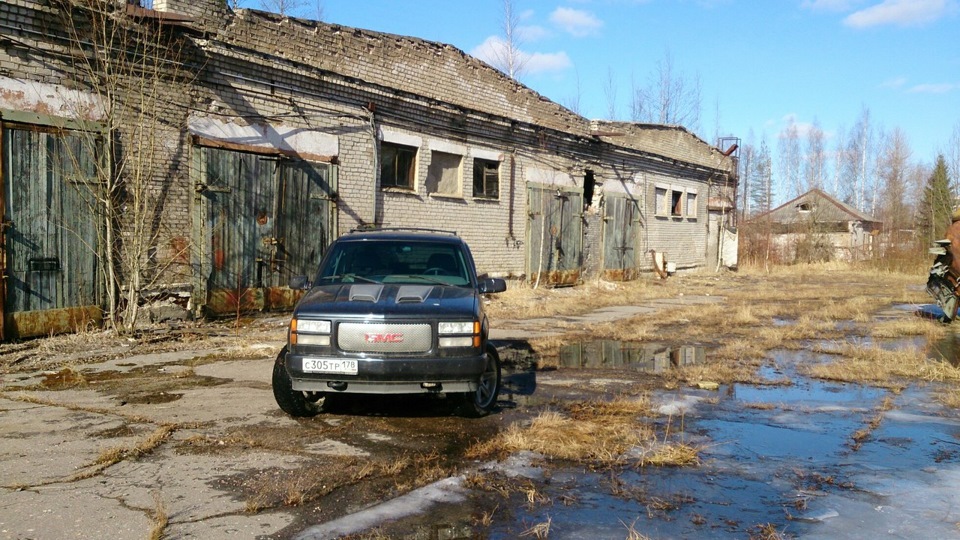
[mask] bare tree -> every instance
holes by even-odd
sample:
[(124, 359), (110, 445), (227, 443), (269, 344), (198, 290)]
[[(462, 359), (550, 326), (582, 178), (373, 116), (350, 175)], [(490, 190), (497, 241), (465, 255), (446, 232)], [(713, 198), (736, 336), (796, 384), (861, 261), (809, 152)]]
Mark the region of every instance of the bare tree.
[[(960, 120), (954, 125), (952, 133), (945, 155), (948, 171), (948, 176), (951, 182), (952, 191), (955, 195), (960, 196)], [(954, 206), (957, 206), (955, 201)]]
[(501, 22), (503, 35), (501, 40), (496, 43), (492, 51), (493, 56), (492, 61), (493, 66), (507, 74), (510, 78), (516, 80), (523, 75), (527, 57), (521, 52), (522, 40), (519, 29), (520, 25), (519, 18), (513, 8), (513, 0), (503, 0), (503, 10)]
[(740, 174), (740, 182), (742, 190), (740, 209), (741, 209), (741, 219), (744, 219), (752, 215), (751, 210), (751, 194), (756, 176), (756, 165), (754, 159), (756, 153), (756, 149), (753, 143), (754, 138), (752, 129), (751, 129), (741, 151), (739, 160)]
[(824, 189), (826, 170), (826, 154), (824, 144), (824, 133), (816, 119), (813, 124), (807, 135), (807, 148), (805, 164), (806, 189)]
[(900, 247), (912, 226), (913, 213), (908, 197), (911, 193), (910, 182), (913, 179), (909, 161), (912, 153), (904, 133), (899, 127), (882, 137), (882, 149), (878, 156), (878, 175), (882, 182), (880, 213), (887, 229), (890, 233), (890, 242), (892, 246)]
[(802, 160), (798, 127), (792, 118), (787, 126), (782, 130), (779, 136), (779, 169), (782, 183), (784, 187), (792, 197), (799, 196), (805, 191), (801, 176), (801, 164)]
[(760, 146), (755, 159), (755, 179), (754, 184), (755, 188), (752, 196), (757, 213), (768, 212), (772, 209), (773, 198), (774, 194), (773, 187), (773, 172), (771, 152), (767, 143), (766, 135), (761, 137)]
[(260, 5), (264, 10), (269, 11), (283, 15), (292, 15), (298, 10), (305, 6), (305, 0), (260, 0)]
[(873, 177), (871, 164), (874, 163), (874, 130), (871, 122), (869, 109), (864, 107), (859, 118), (854, 125), (849, 135), (842, 170), (843, 183), (847, 188), (848, 193), (845, 198), (859, 210), (873, 214), (875, 207), (875, 183)]
[(606, 99), (607, 109), (607, 118), (610, 120), (616, 120), (617, 116), (617, 91), (615, 78), (612, 68), (608, 67), (606, 80), (604, 84), (604, 94)]
[(96, 96), (102, 130), (83, 134), (82, 142), (72, 157), (91, 152), (104, 158), (96, 160), (96, 181), (82, 185), (92, 196), (91, 215), (99, 219), (101, 269), (106, 299), (106, 319), (118, 329), (132, 329), (136, 325), (144, 290), (154, 286), (174, 260), (187, 259), (188, 243), (184, 242), (175, 249), (179, 253), (160, 253), (160, 239), (172, 232), (164, 230), (160, 217), (166, 183), (172, 179), (162, 171), (169, 157), (163, 150), (172, 144), (182, 144), (185, 135), (169, 122), (173, 110), (186, 115), (186, 108), (175, 105), (173, 95), (188, 100), (181, 89), (189, 86), (191, 75), (184, 66), (181, 56), (186, 41), (147, 21), (140, 21), (129, 15), (125, 5), (97, 0), (76, 0), (62, 5), (63, 27), (69, 42), (70, 65), (67, 69), (70, 84)]
[(683, 126), (694, 132), (699, 132), (702, 106), (699, 75), (690, 78), (674, 72), (672, 57), (668, 50), (657, 64), (655, 72), (646, 87), (639, 88), (634, 85), (632, 89), (631, 116), (634, 121)]

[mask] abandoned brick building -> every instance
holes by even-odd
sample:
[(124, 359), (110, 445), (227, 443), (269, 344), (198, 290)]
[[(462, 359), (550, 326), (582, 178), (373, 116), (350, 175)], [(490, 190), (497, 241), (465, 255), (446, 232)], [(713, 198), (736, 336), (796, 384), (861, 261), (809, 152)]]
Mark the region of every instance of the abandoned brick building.
[(231, 11), (221, 0), (155, 0), (152, 9), (100, 0), (11, 0), (0, 3), (0, 107), (4, 225), (4, 338), (55, 331), (98, 319), (105, 305), (111, 318), (162, 292), (189, 298), (190, 311), (215, 313), (288, 308), (297, 296), (285, 286), (291, 276), (311, 273), (332, 238), (361, 226), (417, 227), (454, 230), (470, 244), (481, 272), (548, 285), (571, 284), (592, 276), (631, 280), (665, 259), (678, 269), (715, 266), (727, 244), (736, 174), (735, 160), (681, 127), (592, 121), (573, 113), (450, 45), (250, 10)]

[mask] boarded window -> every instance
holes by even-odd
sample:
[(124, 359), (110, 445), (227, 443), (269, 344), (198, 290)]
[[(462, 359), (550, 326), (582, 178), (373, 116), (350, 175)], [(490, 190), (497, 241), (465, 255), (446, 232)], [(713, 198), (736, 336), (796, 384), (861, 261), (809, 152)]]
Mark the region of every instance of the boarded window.
[(499, 198), (499, 169), (500, 163), (496, 161), (481, 159), (474, 159), (473, 178), (473, 197)]
[(655, 196), (654, 200), (655, 204), (655, 214), (659, 216), (665, 216), (669, 215), (669, 209), (668, 192), (667, 188), (657, 187), (655, 189)]
[(386, 142), (382, 142), (380, 151), (381, 187), (396, 187), (410, 189), (414, 189), (414, 175), (417, 151), (415, 147), (405, 146)]
[(459, 155), (433, 151), (431, 154), (431, 161), (428, 171), (426, 182), (427, 192), (448, 195), (461, 195), (460, 185), (462, 157)]
[(698, 210), (697, 197), (697, 191), (688, 191), (686, 194), (686, 216), (689, 218), (696, 218)]

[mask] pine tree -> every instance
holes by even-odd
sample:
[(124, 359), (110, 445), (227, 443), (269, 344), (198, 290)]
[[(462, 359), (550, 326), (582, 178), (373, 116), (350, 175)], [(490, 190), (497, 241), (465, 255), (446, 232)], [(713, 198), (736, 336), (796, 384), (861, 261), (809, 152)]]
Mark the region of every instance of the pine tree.
[(950, 223), (955, 198), (948, 173), (946, 161), (942, 153), (937, 158), (934, 170), (927, 180), (920, 203), (918, 206), (917, 227), (922, 242), (930, 242), (943, 238)]

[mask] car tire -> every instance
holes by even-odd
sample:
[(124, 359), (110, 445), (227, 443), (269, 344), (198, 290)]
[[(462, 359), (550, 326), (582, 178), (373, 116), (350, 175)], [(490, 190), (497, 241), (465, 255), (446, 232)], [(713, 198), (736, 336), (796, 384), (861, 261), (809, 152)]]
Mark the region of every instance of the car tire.
[(313, 394), (309, 396), (303, 392), (294, 390), (285, 363), (288, 348), (284, 347), (279, 353), (274, 365), (272, 380), (272, 386), (275, 399), (281, 410), (294, 417), (311, 417), (324, 411), (329, 405), (327, 396), (320, 394)]
[(487, 415), (495, 408), (502, 384), (501, 373), (501, 364), (498, 352), (494, 346), (488, 344), (486, 355), (487, 363), (485, 369), (478, 382), (478, 387), (476, 391), (465, 393), (463, 397), (464, 401), (462, 408), (465, 415), (471, 417), (481, 417)]

